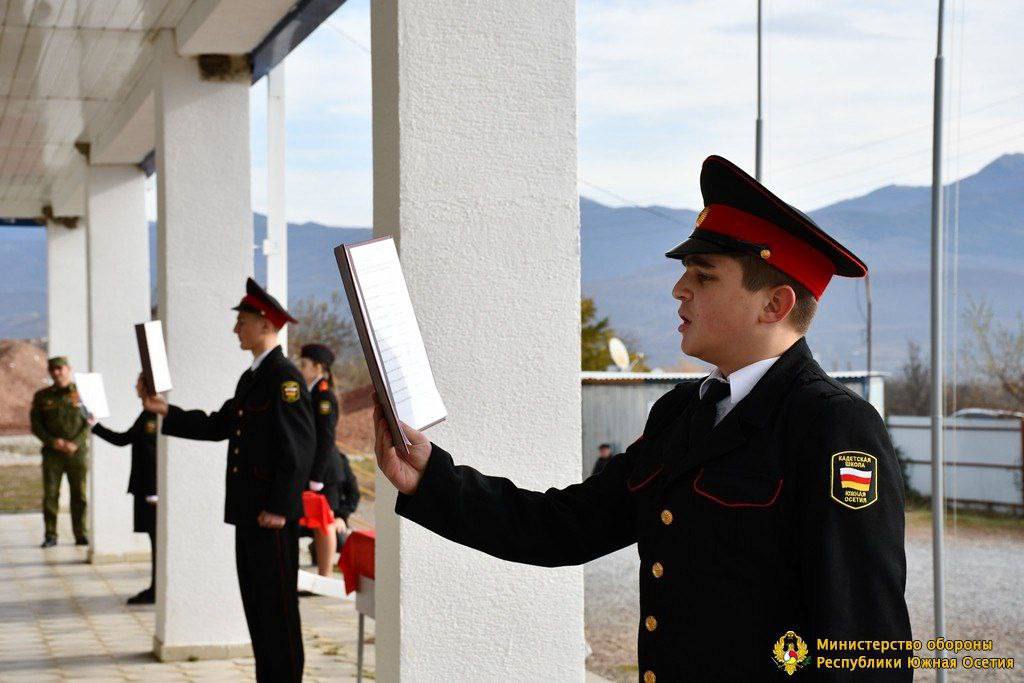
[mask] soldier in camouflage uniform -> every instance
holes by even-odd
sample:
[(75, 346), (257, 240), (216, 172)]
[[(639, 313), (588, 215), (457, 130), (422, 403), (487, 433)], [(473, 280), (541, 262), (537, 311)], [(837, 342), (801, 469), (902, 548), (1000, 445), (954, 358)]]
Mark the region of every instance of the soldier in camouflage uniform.
[(89, 426), (83, 411), (76, 387), (72, 382), (72, 369), (65, 357), (53, 357), (48, 360), (48, 370), (54, 382), (51, 386), (41, 389), (34, 395), (30, 414), (32, 433), (42, 441), (43, 507), (45, 538), (41, 547), (56, 546), (58, 502), (61, 478), (66, 474), (70, 489), (72, 519), (76, 545), (88, 545), (86, 522), (86, 487)]

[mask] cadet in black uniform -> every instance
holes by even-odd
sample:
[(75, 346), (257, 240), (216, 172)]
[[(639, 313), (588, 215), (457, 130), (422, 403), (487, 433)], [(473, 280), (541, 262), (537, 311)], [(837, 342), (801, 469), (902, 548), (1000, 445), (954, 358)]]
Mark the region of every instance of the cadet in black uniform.
[(304, 663), (296, 587), (298, 563), (297, 521), (303, 514), (301, 495), (307, 484), (315, 446), (314, 426), (306, 385), (297, 368), (286, 358), (277, 342), (278, 330), (295, 319), (250, 277), (246, 286), (247, 294), (233, 310), (239, 311), (234, 329), (242, 348), (253, 353), (254, 363), (240, 378), (233, 397), (216, 412), (187, 411), (167, 403), (161, 396), (147, 396), (144, 402), (146, 409), (164, 416), (162, 432), (170, 436), (213, 441), (228, 440), (225, 509), (225, 522), (236, 526), (235, 552), (240, 591), (254, 651), (257, 681), (300, 681)]
[(332, 576), (335, 555), (347, 532), (347, 519), (356, 508), (359, 500), (359, 490), (345, 455), (339, 452), (336, 443), (336, 430), (339, 417), (339, 412), (331, 368), (335, 360), (335, 354), (324, 344), (308, 344), (301, 347), (299, 368), (309, 388), (317, 434), (317, 447), (310, 474), (309, 489), (324, 494), (335, 516), (334, 528), (328, 530), (314, 529), (315, 556), (319, 574), (325, 576)]
[[(729, 161), (713, 155), (703, 165), (700, 183), (705, 204), (690, 238), (666, 254), (687, 266), (672, 295), (680, 301), (682, 351), (717, 366), (710, 376), (678, 385), (654, 404), (641, 437), (584, 483), (542, 493), (517, 488), (511, 481), (453, 464), (452, 456), (409, 427), (410, 458), (398, 457), (378, 405), (375, 411), (378, 466), (400, 491), (396, 512), (452, 540), (503, 559), (544, 566), (581, 564), (637, 542), (640, 561), (639, 679), (647, 683), (688, 680), (757, 681), (783, 679), (801, 669), (801, 680), (910, 680), (905, 651), (884, 649), (912, 638), (905, 599), (904, 506), (900, 469), (885, 426), (874, 407), (824, 373), (803, 339), (818, 300), (832, 276), (862, 277), (867, 267), (805, 215), (786, 204)], [(833, 669), (816, 657), (856, 659), (863, 654), (876, 667), (849, 673), (849, 660)]]
[[(133, 495), (134, 502), (133, 513), (134, 531), (148, 534), (151, 546), (151, 579), (149, 587), (128, 599), (127, 604), (153, 604), (155, 600), (155, 570), (157, 547), (155, 536), (156, 532), (157, 477), (156, 472), (157, 465), (156, 454), (157, 414), (143, 410), (126, 432), (116, 432), (96, 422), (92, 426), (92, 434), (116, 446), (131, 445), (131, 466), (127, 492)], [(142, 399), (147, 393), (141, 376), (136, 383), (136, 394)]]

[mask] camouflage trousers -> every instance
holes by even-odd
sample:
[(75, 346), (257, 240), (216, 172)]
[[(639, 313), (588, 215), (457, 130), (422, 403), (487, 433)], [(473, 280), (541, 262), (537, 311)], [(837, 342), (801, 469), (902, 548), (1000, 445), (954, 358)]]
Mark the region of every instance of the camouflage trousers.
[(67, 475), (70, 491), (70, 501), (73, 529), (76, 539), (81, 539), (87, 535), (86, 515), (87, 511), (86, 490), (88, 465), (85, 453), (80, 452), (70, 455), (49, 453), (43, 455), (42, 462), (43, 488), (43, 514), (46, 537), (57, 537), (57, 517), (59, 506), (59, 493), (62, 476)]

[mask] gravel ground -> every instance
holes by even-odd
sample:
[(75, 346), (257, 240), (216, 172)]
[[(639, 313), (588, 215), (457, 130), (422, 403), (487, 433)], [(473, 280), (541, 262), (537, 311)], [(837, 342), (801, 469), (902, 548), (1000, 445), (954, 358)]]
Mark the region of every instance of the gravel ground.
[[(1016, 658), (1016, 668), (1012, 671), (950, 671), (949, 680), (963, 681), (1024, 680), (1024, 535), (1021, 528), (991, 528), (984, 524), (954, 524), (952, 520), (947, 525), (946, 556), (946, 606), (947, 636), (951, 638), (994, 640), (994, 649), (990, 656)], [(637, 578), (639, 565), (635, 545), (588, 564), (585, 568), (585, 612), (587, 641), (594, 652), (587, 662), (588, 668), (616, 681), (636, 681), (636, 630), (639, 617)], [(907, 541), (908, 577), (907, 595), (914, 636), (926, 641), (933, 628), (930, 517), (915, 513), (909, 520)], [(920, 672), (916, 679), (931, 680), (931, 672)]]

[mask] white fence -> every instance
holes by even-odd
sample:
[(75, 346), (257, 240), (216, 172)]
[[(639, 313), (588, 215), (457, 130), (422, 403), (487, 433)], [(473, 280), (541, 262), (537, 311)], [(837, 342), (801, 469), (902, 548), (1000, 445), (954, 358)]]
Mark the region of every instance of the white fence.
[[(945, 494), (949, 502), (967, 506), (978, 506), (994, 509), (1010, 510), (1024, 515), (1024, 421), (1008, 419), (949, 418), (945, 422)], [(910, 487), (927, 497), (931, 492), (931, 435), (930, 418), (926, 416), (890, 416), (887, 421), (892, 439), (907, 464)]]

